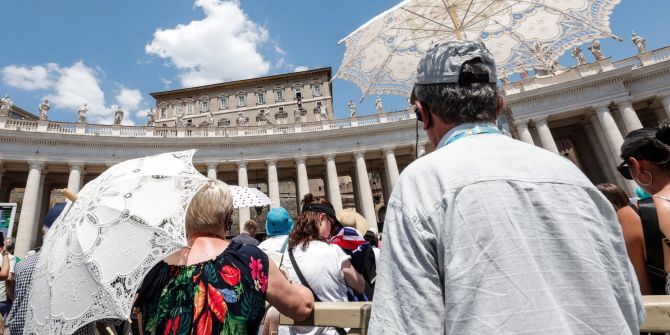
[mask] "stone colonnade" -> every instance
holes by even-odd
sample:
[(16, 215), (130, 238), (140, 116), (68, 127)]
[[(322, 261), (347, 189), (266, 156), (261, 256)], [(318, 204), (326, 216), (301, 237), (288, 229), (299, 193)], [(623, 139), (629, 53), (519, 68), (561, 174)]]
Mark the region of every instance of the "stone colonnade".
[[(264, 162), (267, 175), (262, 177), (267, 183), (269, 196), (273, 202), (271, 207), (282, 206), (280, 194), (280, 169), (282, 175), (291, 174), (295, 176), (296, 190), (296, 197), (299, 201), (306, 193), (310, 192), (308, 161), (326, 176), (323, 181), (325, 188), (324, 194), (337, 210), (343, 209), (343, 201), (338, 177), (350, 175), (354, 182), (354, 195), (359, 213), (365, 217), (371, 230), (377, 231), (377, 215), (368, 173), (376, 170), (382, 174), (384, 183), (384, 194), (389, 194), (398, 179), (400, 170), (396, 158), (396, 150), (403, 150), (403, 163), (408, 164), (414, 156), (413, 145), (411, 150), (407, 147), (400, 148), (388, 147), (375, 150), (358, 150), (348, 153), (328, 153), (318, 156), (302, 156), (286, 158), (275, 158), (263, 160), (251, 159), (226, 163), (227, 169), (222, 168), (224, 164), (214, 161), (195, 163), (196, 167), (204, 165), (204, 174), (211, 178), (217, 178), (231, 182), (235, 171), (230, 169), (230, 163), (235, 163), (237, 185), (249, 187), (249, 167), (252, 163), (257, 168)], [(0, 162), (0, 202), (8, 200), (11, 185), (18, 187), (25, 185), (22, 203), (16, 233), (16, 248), (15, 253), (21, 257), (36, 246), (41, 224), (40, 220), (48, 208), (48, 203), (42, 200), (52, 191), (45, 186), (45, 176), (50, 174), (48, 166), (58, 166), (62, 180), (67, 180), (67, 183), (49, 184), (49, 187), (57, 185), (78, 192), (83, 185), (84, 172), (90, 168), (95, 170), (94, 166), (100, 168), (100, 164), (90, 164), (83, 162), (59, 162), (34, 160), (23, 162), (28, 164), (27, 178), (24, 182), (15, 179), (18, 172), (22, 177), (26, 171), (19, 171), (15, 168), (11, 172), (14, 176), (12, 181), (1, 179), (8, 174)], [(240, 226), (251, 218), (250, 208), (240, 208), (238, 215)], [(105, 169), (95, 172), (87, 172), (86, 176), (91, 179)], [(419, 149), (423, 154), (425, 148), (423, 143)], [(344, 171), (338, 171), (338, 166), (345, 166)], [(256, 183), (260, 180), (256, 172)], [(105, 168), (113, 165), (106, 163)], [(369, 162), (373, 162), (373, 167), (369, 166)]]

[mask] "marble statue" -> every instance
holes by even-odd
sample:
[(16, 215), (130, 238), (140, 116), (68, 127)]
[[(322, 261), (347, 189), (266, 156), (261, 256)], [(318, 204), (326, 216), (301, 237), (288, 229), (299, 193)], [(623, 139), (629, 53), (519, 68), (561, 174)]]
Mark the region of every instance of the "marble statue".
[(294, 114), (294, 117), (296, 122), (305, 122), (305, 118), (306, 110), (305, 112), (301, 109), (295, 108), (295, 106), (293, 110)]
[(632, 32), (632, 36), (631, 39), (637, 48), (639, 53), (642, 53), (646, 52), (646, 39), (638, 35), (634, 32)]
[(179, 110), (177, 114), (176, 113), (175, 122), (175, 127), (183, 127), (183, 121), (182, 123), (183, 113)]
[(604, 59), (605, 57), (601, 51), (601, 46), (599, 40), (595, 39), (588, 47), (588, 49), (592, 54), (596, 60), (597, 61)]
[(87, 112), (89, 110), (87, 106), (87, 103), (83, 103), (82, 105), (77, 112), (78, 116), (78, 121), (76, 122), (84, 123), (86, 122)]
[(210, 109), (207, 114), (207, 123), (208, 127), (212, 127), (213, 126), (215, 121), (214, 119), (214, 115), (212, 111)]
[(0, 116), (6, 116), (11, 111), (13, 104), (13, 102), (7, 93), (6, 93), (2, 99), (0, 99)]
[(356, 104), (352, 101), (354, 100), (350, 100), (348, 104), (348, 107), (350, 111), (350, 117), (357, 117), (357, 109)]
[(48, 112), (50, 108), (50, 106), (48, 100), (45, 100), (41, 103), (40, 103), (38, 107), (39, 111), (39, 116), (40, 120), (48, 120)]
[(121, 106), (117, 106), (117, 109), (115, 110), (114, 119), (114, 124), (116, 125), (120, 125), (124, 115), (124, 113), (121, 108)]
[(379, 114), (384, 113), (382, 102), (380, 97), (378, 95), (375, 100), (375, 108), (377, 113)]
[(522, 68), (520, 74), (521, 78), (523, 79), (527, 79), (529, 78), (529, 74), (527, 70), (524, 68)]
[(584, 55), (580, 47), (574, 47), (572, 51), (572, 57), (575, 59), (577, 66), (582, 65), (584, 65), (586, 62)]
[(501, 81), (505, 84), (506, 84), (510, 83), (510, 80), (507, 74), (506, 74), (502, 76), (501, 77)]
[(150, 108), (150, 109), (147, 114), (147, 121), (146, 126), (153, 127), (155, 124), (155, 113), (153, 108)]
[(321, 119), (323, 120), (327, 120), (328, 118), (327, 109), (325, 105), (323, 103), (319, 108), (319, 114)]
[(249, 118), (245, 116), (243, 112), (238, 112), (237, 115), (237, 121), (236, 119), (237, 126), (245, 126), (248, 124)]
[(267, 119), (267, 115), (265, 110), (260, 110), (258, 116), (257, 114), (256, 119), (257, 125), (266, 125), (268, 121)]

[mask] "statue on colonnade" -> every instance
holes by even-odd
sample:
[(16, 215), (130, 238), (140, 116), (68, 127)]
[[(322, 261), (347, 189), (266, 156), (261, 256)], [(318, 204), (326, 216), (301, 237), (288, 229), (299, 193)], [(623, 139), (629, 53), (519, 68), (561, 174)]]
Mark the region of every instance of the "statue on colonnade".
[(7, 93), (6, 93), (2, 99), (0, 99), (0, 116), (6, 116), (11, 110), (13, 106), (13, 102)]
[(637, 48), (639, 53), (645, 53), (646, 51), (646, 39), (638, 35), (634, 32), (632, 32), (632, 36), (631, 39)]
[(39, 119), (42, 120), (48, 120), (48, 111), (50, 110), (50, 106), (48, 100), (44, 100), (43, 102), (39, 104), (38, 108), (39, 112)]
[(210, 109), (207, 114), (207, 126), (209, 127), (213, 127), (215, 122), (214, 117), (214, 115), (212, 111)]
[(596, 60), (597, 61), (604, 59), (605, 57), (601, 51), (601, 46), (600, 42), (596, 38), (588, 47), (588, 49), (592, 54)]
[(248, 124), (249, 118), (245, 116), (243, 112), (238, 112), (237, 115), (237, 121), (236, 119), (237, 126), (247, 126)]
[(122, 110), (121, 106), (119, 105), (115, 111), (114, 122), (115, 125), (120, 125), (124, 115), (124, 113)]
[(147, 121), (146, 126), (150, 126), (151, 127), (155, 125), (155, 113), (153, 108), (150, 108), (150, 109), (147, 114)]
[(377, 96), (375, 100), (375, 108), (377, 113), (380, 114), (384, 113), (384, 111), (382, 103), (380, 96)]
[(87, 112), (89, 110), (87, 106), (87, 103), (83, 103), (83, 105), (81, 106), (77, 112), (78, 117), (78, 121), (76, 122), (84, 123), (86, 122)]
[(583, 65), (586, 63), (585, 57), (580, 47), (574, 47), (572, 51), (572, 55), (576, 62), (577, 67), (578, 66)]
[(350, 100), (348, 104), (348, 107), (350, 111), (350, 117), (357, 117), (357, 107), (353, 100)]
[(175, 123), (175, 127), (183, 127), (183, 123), (182, 118), (183, 118), (183, 114), (180, 109), (176, 115)]

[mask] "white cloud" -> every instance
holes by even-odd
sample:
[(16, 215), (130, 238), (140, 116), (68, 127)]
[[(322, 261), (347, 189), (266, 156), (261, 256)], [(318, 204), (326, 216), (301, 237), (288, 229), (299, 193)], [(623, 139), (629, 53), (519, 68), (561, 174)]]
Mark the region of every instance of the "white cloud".
[(305, 71), (309, 69), (309, 67), (307, 66), (302, 65), (300, 66), (296, 66), (293, 71), (296, 72)]
[(137, 110), (143, 100), (142, 95), (139, 89), (131, 89), (121, 86), (120, 90), (116, 97), (116, 102), (125, 110), (133, 111)]
[(57, 64), (50, 63), (45, 66), (37, 66), (29, 67), (12, 65), (5, 67), (1, 70), (3, 81), (10, 86), (25, 90), (36, 90), (49, 88), (52, 84), (53, 77), (52, 79), (49, 73), (53, 73), (58, 68)]
[[(52, 63), (30, 67), (11, 65), (2, 69), (3, 80), (9, 85), (24, 90), (46, 90), (42, 99), (48, 99), (53, 109), (69, 112), (73, 118), (63, 121), (73, 121), (77, 111), (83, 103), (87, 103), (88, 110), (87, 123), (113, 123), (113, 106), (107, 105), (104, 93), (100, 86), (100, 78), (105, 78), (105, 74), (100, 67), (93, 68), (86, 65), (81, 60), (68, 67), (62, 67), (58, 64)], [(137, 110), (142, 102), (142, 96), (139, 90), (126, 88), (122, 84), (120, 86), (116, 101), (130, 112)], [(130, 117), (131, 113), (126, 113), (123, 124), (135, 124)]]
[[(239, 1), (201, 0), (196, 0), (195, 5), (204, 11), (206, 17), (201, 20), (194, 20), (187, 24), (180, 24), (171, 29), (160, 29), (155, 32), (153, 40), (145, 46), (145, 52), (170, 61), (170, 63), (180, 70), (179, 78), (183, 86), (194, 86), (224, 81), (258, 76), (266, 74), (270, 70), (271, 64), (259, 51), (260, 47), (269, 41), (269, 33), (265, 28), (250, 20), (241, 8)], [(276, 53), (282, 49), (275, 46)]]

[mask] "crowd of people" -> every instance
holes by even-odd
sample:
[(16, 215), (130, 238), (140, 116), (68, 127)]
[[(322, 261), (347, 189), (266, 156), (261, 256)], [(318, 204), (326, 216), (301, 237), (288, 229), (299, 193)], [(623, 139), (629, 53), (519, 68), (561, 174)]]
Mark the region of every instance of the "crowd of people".
[[(368, 334), (627, 334), (637, 334), (645, 317), (641, 294), (667, 294), (670, 260), (670, 180), (670, 125), (639, 129), (628, 134), (621, 149), (620, 174), (641, 186), (634, 197), (629, 197), (622, 188), (612, 184), (593, 185), (575, 165), (563, 157), (503, 135), (494, 123), (504, 105), (496, 86), (496, 67), (490, 52), (480, 42), (449, 42), (434, 45), (420, 62), (411, 101), (424, 131), (436, 150), (412, 163), (400, 176), (387, 204), (383, 248), (375, 231), (358, 230), (345, 222), (326, 199), (305, 195), (295, 222), (284, 208), (271, 208), (264, 226), (267, 239), (260, 243), (254, 237), (259, 225), (253, 221), (244, 222), (244, 232), (231, 240), (227, 239), (233, 215), (233, 203), (227, 184), (210, 178), (189, 203), (185, 223), (188, 245), (159, 263), (146, 275), (135, 300), (141, 334), (347, 334), (347, 328), (279, 325), (279, 312), (298, 321), (309, 317), (315, 302), (373, 301)], [(25, 316), (26, 286), (39, 253), (20, 262), (12, 278), (11, 241), (5, 241), (0, 279), (9, 284), (16, 281), (14, 289), (0, 287), (0, 313), (12, 308), (9, 317), (11, 333), (20, 335)]]

